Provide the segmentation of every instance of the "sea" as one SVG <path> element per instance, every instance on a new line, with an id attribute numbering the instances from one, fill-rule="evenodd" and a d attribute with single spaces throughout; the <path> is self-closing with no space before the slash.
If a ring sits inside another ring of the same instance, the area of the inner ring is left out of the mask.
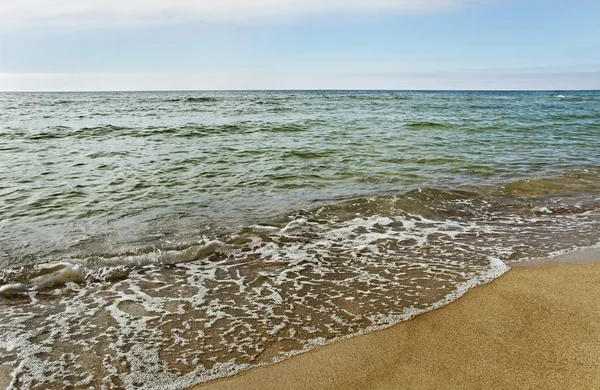
<path id="1" fill-rule="evenodd" d="M 467 91 L 238 91 L 210 92 L 0 93 L 0 381 L 10 389 L 180 389 L 283 359 L 327 343 L 387 327 L 448 304 L 475 286 L 497 279 L 514 264 L 600 246 L 600 91 L 489 92 Z"/>

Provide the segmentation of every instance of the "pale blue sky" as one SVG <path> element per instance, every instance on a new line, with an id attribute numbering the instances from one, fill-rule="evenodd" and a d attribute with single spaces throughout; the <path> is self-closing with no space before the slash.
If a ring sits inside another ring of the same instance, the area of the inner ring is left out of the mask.
<path id="1" fill-rule="evenodd" d="M 220 0 L 153 0 L 122 7 L 117 0 L 90 0 L 89 7 L 82 9 L 76 0 L 63 1 L 64 9 L 42 0 L 0 0 L 0 90 L 281 89 L 600 89 L 600 0 L 547 1 L 493 0 L 489 1 L 413 0 L 328 1 L 304 0 Z"/>

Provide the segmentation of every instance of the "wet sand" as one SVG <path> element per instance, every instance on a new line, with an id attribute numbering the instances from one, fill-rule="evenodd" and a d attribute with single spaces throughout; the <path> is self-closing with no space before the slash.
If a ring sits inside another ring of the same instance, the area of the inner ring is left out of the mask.
<path id="1" fill-rule="evenodd" d="M 555 264 L 516 268 L 490 284 L 473 289 L 455 303 L 384 330 L 330 344 L 274 365 L 258 367 L 233 377 L 206 383 L 193 389 L 463 389 L 600 389 L 600 262 L 571 264 Z"/>

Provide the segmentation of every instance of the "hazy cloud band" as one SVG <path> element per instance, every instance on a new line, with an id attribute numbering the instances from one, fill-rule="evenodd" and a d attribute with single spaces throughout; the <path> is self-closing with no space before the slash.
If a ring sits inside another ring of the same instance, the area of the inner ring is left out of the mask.
<path id="1" fill-rule="evenodd" d="M 160 90 L 193 90 L 312 89 L 385 89 L 412 90 L 416 89 L 433 90 L 546 90 L 600 89 L 600 69 L 585 68 L 552 68 L 510 69 L 458 71 L 346 74 L 304 73 L 290 72 L 213 72 L 155 73 L 0 73 L 0 91 L 37 91 Z"/>
<path id="2" fill-rule="evenodd" d="M 268 0 L 45 0 L 0 0 L 0 25 L 13 27 L 34 25 L 87 26 L 166 24 L 197 20 L 215 22 L 230 21 L 253 21 L 268 20 L 272 22 L 289 20 L 294 18 L 333 13 L 351 15 L 423 12 L 436 12 L 461 7 L 467 3 L 480 2 L 490 2 L 495 0 Z"/>

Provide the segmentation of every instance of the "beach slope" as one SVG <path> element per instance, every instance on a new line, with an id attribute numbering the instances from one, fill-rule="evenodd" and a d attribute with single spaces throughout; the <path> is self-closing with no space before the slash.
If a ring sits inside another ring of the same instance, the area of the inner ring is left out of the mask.
<path id="1" fill-rule="evenodd" d="M 560 264 L 514 269 L 492 283 L 472 290 L 455 303 L 384 330 L 337 342 L 273 365 L 256 368 L 236 376 L 199 385 L 196 389 L 465 389 L 600 389 L 600 263 Z"/>

